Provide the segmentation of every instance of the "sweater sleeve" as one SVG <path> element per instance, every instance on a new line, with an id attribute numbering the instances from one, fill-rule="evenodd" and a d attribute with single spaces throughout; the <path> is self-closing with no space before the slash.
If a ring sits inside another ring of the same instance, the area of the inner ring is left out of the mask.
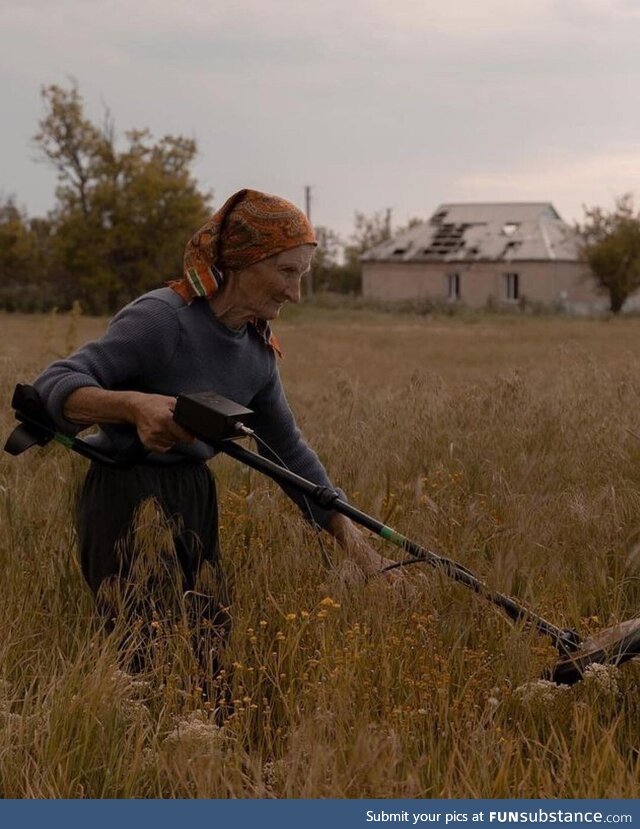
<path id="1" fill-rule="evenodd" d="M 87 427 L 72 423 L 63 417 L 64 402 L 72 392 L 81 387 L 92 387 L 113 390 L 130 388 L 130 383 L 142 383 L 160 371 L 170 360 L 177 347 L 180 336 L 180 328 L 175 312 L 167 303 L 152 297 L 143 297 L 126 306 L 114 317 L 105 333 L 100 339 L 87 343 L 69 357 L 51 363 L 33 383 L 49 413 L 61 430 L 70 434 L 75 434 Z"/>
<path id="2" fill-rule="evenodd" d="M 305 441 L 296 423 L 283 389 L 277 369 L 275 366 L 269 383 L 258 393 L 250 404 L 255 413 L 253 427 L 259 439 L 258 446 L 260 454 L 318 485 L 334 488 L 323 465 L 316 454 Z M 331 511 L 320 508 L 296 490 L 286 485 L 281 485 L 286 494 L 296 503 L 307 520 L 312 520 L 323 528 L 331 515 Z M 337 490 L 345 501 L 346 497 L 341 490 Z"/>

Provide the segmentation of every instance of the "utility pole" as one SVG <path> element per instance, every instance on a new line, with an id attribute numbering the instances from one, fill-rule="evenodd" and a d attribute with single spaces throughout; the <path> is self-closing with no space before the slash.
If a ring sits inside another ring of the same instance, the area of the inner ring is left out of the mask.
<path id="1" fill-rule="evenodd" d="M 311 221 L 311 186 L 308 185 L 304 187 L 305 193 L 305 209 L 306 215 L 309 221 Z"/>
<path id="2" fill-rule="evenodd" d="M 306 185 L 304 189 L 305 193 L 305 212 L 308 220 L 311 222 L 311 185 Z M 310 270 L 307 277 L 307 295 L 311 297 L 313 296 L 313 278 L 312 271 Z"/>

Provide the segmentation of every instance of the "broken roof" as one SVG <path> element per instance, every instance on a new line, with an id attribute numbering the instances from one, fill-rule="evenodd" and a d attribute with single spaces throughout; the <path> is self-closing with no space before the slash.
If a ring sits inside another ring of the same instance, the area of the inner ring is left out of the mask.
<path id="1" fill-rule="evenodd" d="M 577 237 L 572 228 L 562 220 L 551 203 L 478 203 L 444 204 L 438 207 L 430 219 L 367 251 L 361 257 L 361 261 L 442 261 L 447 262 L 488 260 L 507 261 L 555 260 L 574 261 L 578 259 Z"/>

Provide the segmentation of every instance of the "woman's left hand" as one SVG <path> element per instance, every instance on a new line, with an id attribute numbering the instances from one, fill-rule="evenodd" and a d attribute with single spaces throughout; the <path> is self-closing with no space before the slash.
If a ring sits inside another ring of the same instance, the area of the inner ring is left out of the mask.
<path id="1" fill-rule="evenodd" d="M 397 563 L 378 553 L 369 543 L 365 537 L 351 521 L 340 513 L 333 513 L 326 526 L 327 531 L 333 535 L 351 559 L 362 571 L 366 577 L 381 576 L 393 584 L 405 580 L 405 574 L 400 567 L 386 572 L 385 568 Z"/>

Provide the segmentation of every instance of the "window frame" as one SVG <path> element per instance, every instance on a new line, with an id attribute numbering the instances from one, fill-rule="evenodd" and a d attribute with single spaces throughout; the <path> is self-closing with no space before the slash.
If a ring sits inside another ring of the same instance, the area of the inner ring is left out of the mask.
<path id="1" fill-rule="evenodd" d="M 459 272 L 449 272 L 445 275 L 446 281 L 447 300 L 453 303 L 461 301 L 461 276 Z M 452 286 L 454 286 L 454 290 L 452 294 Z"/>
<path id="2" fill-rule="evenodd" d="M 511 271 L 503 273 L 504 281 L 504 297 L 506 302 L 518 302 L 520 298 L 520 282 L 519 273 Z"/>

